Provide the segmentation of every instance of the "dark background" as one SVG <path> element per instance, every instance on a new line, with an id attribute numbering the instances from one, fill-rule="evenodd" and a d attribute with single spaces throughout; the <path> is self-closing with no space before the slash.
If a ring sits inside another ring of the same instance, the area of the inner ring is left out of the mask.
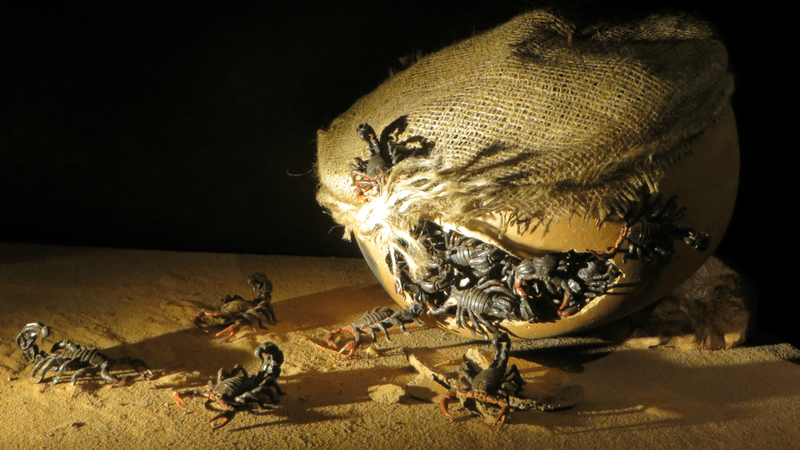
<path id="1" fill-rule="evenodd" d="M 794 45 L 796 39 L 785 40 L 780 10 L 719 8 L 720 2 L 519 1 L 455 2 L 440 7 L 431 2 L 352 2 L 347 5 L 285 4 L 251 0 L 220 4 L 159 4 L 40 1 L 5 3 L 0 8 L 4 85 L 0 169 L 0 241 L 82 246 L 293 255 L 358 256 L 356 245 L 341 240 L 342 232 L 314 201 L 316 182 L 313 172 L 316 132 L 383 81 L 391 70 L 401 68 L 398 58 L 419 51 L 427 53 L 504 22 L 526 10 L 549 5 L 566 12 L 578 22 L 595 18 L 632 19 L 657 9 L 691 11 L 715 23 L 728 46 L 737 88 L 733 101 L 740 133 L 742 173 L 738 203 L 730 229 L 717 253 L 755 281 L 761 298 L 761 318 L 766 327 L 787 338 L 795 322 L 785 313 L 795 296 L 790 273 L 782 276 L 781 269 L 791 267 L 775 227 L 789 220 L 764 199 L 772 200 L 787 164 L 775 164 L 767 171 L 762 163 L 770 152 L 783 152 L 785 146 L 769 141 L 780 135 L 773 120 L 777 110 L 766 102 L 789 101 L 776 76 L 785 71 L 771 55 Z M 794 196 L 794 190 L 778 196 L 784 209 Z"/>

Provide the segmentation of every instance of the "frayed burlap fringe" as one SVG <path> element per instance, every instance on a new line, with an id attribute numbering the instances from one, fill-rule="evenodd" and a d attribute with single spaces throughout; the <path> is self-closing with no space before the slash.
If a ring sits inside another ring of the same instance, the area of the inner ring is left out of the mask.
<path id="1" fill-rule="evenodd" d="M 543 10 L 522 15 L 499 27 L 425 57 L 406 70 L 393 76 L 318 134 L 318 201 L 330 211 L 334 219 L 360 239 L 370 239 L 403 255 L 415 271 L 426 264 L 424 252 L 408 233 L 423 218 L 458 224 L 491 214 L 502 219 L 504 227 L 536 228 L 559 216 L 578 215 L 589 221 L 623 213 L 646 192 L 656 192 L 666 170 L 691 150 L 692 143 L 718 116 L 734 90 L 724 46 L 704 23 L 686 16 L 654 16 L 639 22 L 618 26 L 604 25 L 581 29 Z M 355 134 L 360 123 L 370 123 L 377 131 L 404 114 L 409 125 L 399 139 L 420 136 L 434 143 L 430 153 L 409 158 L 394 166 L 379 194 L 365 203 L 357 199 L 348 164 L 356 157 L 369 158 L 368 146 Z"/>

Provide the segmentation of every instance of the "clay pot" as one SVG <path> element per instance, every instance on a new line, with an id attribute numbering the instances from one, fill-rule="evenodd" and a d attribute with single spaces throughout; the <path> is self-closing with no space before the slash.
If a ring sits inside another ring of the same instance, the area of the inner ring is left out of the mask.
<path id="1" fill-rule="evenodd" d="M 582 331 L 625 316 L 650 304 L 673 290 L 703 265 L 719 243 L 726 230 L 733 211 L 737 190 L 739 170 L 739 153 L 737 132 L 733 111 L 729 108 L 695 143 L 693 152 L 670 170 L 659 186 L 665 198 L 678 194 L 678 202 L 687 207 L 680 224 L 708 233 L 711 242 L 706 251 L 698 251 L 678 240 L 675 244 L 675 258 L 658 271 L 647 270 L 643 273 L 643 261 L 630 259 L 624 264 L 620 253 L 612 259 L 623 274 L 616 282 L 623 288 L 615 288 L 612 293 L 592 299 L 583 309 L 571 316 L 559 318 L 553 322 L 533 323 L 522 321 L 502 321 L 501 326 L 517 339 L 531 339 L 558 336 Z M 585 221 L 580 217 L 557 217 L 546 231 L 541 228 L 529 233 L 518 233 L 512 229 L 501 235 L 492 216 L 484 220 L 458 224 L 439 224 L 496 245 L 520 258 L 573 250 L 580 252 L 590 250 L 603 251 L 613 246 L 624 224 L 622 220 L 604 222 L 598 230 L 594 220 Z M 409 299 L 395 292 L 394 279 L 385 261 L 385 256 L 371 241 L 359 239 L 360 248 L 373 271 L 391 297 L 403 307 L 408 306 Z M 453 318 L 449 318 L 439 323 L 444 328 L 469 337 L 472 333 L 464 327 L 456 331 Z"/>

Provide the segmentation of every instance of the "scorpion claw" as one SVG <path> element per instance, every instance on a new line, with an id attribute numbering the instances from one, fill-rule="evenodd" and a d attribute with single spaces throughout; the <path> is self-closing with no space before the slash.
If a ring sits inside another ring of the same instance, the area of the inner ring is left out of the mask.
<path id="1" fill-rule="evenodd" d="M 209 419 L 208 424 L 218 419 L 222 418 L 222 422 L 218 425 L 212 427 L 212 430 L 216 430 L 224 426 L 232 420 L 234 415 L 235 415 L 235 411 L 225 411 Z"/>
<path id="2" fill-rule="evenodd" d="M 224 329 L 216 334 L 216 336 L 219 336 L 225 333 L 229 333 L 228 336 L 224 338 L 218 342 L 223 343 L 229 340 L 234 337 L 235 334 L 234 325 L 232 325 L 227 328 Z"/>
<path id="3" fill-rule="evenodd" d="M 187 409 L 183 400 L 179 392 L 175 391 L 173 398 L 173 399 L 177 406 L 184 410 L 188 410 Z"/>
<path id="4" fill-rule="evenodd" d="M 333 336 L 341 329 L 338 329 L 328 333 L 325 337 L 325 339 L 328 344 L 331 348 L 336 348 L 336 344 L 333 340 Z"/>
<path id="5" fill-rule="evenodd" d="M 343 348 L 339 350 L 339 354 L 344 355 L 339 361 L 344 361 L 351 358 L 355 353 L 355 352 L 358 347 L 358 343 L 353 340 L 347 343 Z"/>
<path id="6" fill-rule="evenodd" d="M 447 401 L 453 397 L 454 393 L 454 391 L 448 391 L 448 393 L 443 396 L 440 400 L 440 406 L 447 419 L 452 422 L 454 420 L 452 416 L 449 412 L 447 406 Z"/>

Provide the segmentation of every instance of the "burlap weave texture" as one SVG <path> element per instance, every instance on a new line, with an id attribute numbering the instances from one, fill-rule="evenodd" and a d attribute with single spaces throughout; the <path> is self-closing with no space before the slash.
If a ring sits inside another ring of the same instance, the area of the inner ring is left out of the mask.
<path id="1" fill-rule="evenodd" d="M 691 150 L 691 144 L 727 105 L 734 86 L 725 48 L 706 23 L 685 15 L 653 16 L 633 24 L 578 27 L 543 10 L 522 14 L 505 24 L 427 56 L 409 68 L 389 78 L 318 134 L 318 200 L 347 230 L 363 236 L 388 233 L 381 241 L 425 218 L 457 223 L 494 213 L 508 226 L 536 226 L 559 216 L 579 215 L 588 221 L 624 211 L 646 191 L 656 192 L 666 169 Z M 395 166 L 379 196 L 366 204 L 357 200 L 348 164 L 354 157 L 369 158 L 369 150 L 356 134 L 358 124 L 369 123 L 378 131 L 400 116 L 407 116 L 408 126 L 400 139 L 421 135 L 435 144 L 429 154 L 406 159 Z"/>

